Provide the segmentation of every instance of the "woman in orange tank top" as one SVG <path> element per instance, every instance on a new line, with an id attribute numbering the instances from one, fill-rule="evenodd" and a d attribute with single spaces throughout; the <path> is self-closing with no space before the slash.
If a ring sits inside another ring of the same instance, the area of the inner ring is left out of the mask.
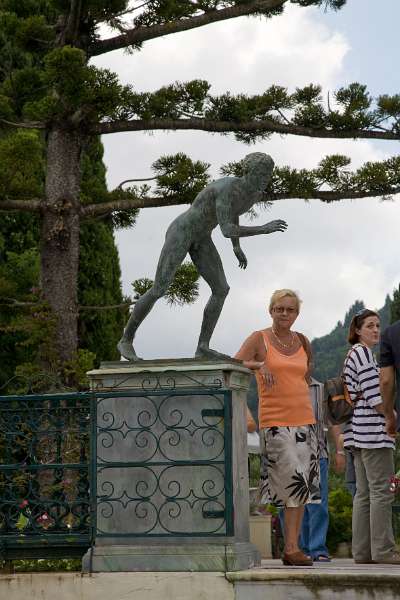
<path id="1" fill-rule="evenodd" d="M 252 334 L 247 338 L 236 356 L 247 367 L 255 371 L 259 398 L 259 422 L 262 466 L 261 471 L 261 502 L 284 508 L 285 546 L 282 558 L 285 565 L 308 566 L 313 562 L 299 549 L 298 542 L 305 504 L 320 502 L 318 445 L 314 417 L 308 387 L 311 349 L 309 341 L 301 334 L 293 332 L 291 328 L 299 314 L 300 300 L 297 294 L 290 289 L 275 290 L 270 302 L 269 311 L 272 318 L 272 326 Z"/>

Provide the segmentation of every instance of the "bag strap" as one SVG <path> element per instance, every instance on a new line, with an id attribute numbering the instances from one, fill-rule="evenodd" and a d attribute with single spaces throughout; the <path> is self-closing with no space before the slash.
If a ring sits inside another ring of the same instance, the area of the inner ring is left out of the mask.
<path id="1" fill-rule="evenodd" d="M 307 365 L 308 369 L 306 374 L 305 377 L 306 381 L 310 386 L 311 380 L 311 374 L 312 358 L 312 354 L 310 345 L 303 333 L 296 332 L 301 342 L 303 348 L 307 356 Z"/>
<path id="2" fill-rule="evenodd" d="M 344 369 L 349 358 L 350 354 L 354 348 L 354 346 L 352 346 L 348 351 L 344 360 L 341 376 L 342 381 L 345 387 L 347 387 L 345 382 L 344 373 Z M 354 404 L 359 400 L 362 398 L 362 392 L 357 390 L 355 399 L 351 402 Z"/>
<path id="3" fill-rule="evenodd" d="M 266 353 L 266 355 L 268 355 L 268 351 L 267 336 L 265 332 L 263 331 L 261 331 L 261 332 L 263 339 L 265 349 Z"/>
<path id="4" fill-rule="evenodd" d="M 308 344 L 306 338 L 303 333 L 296 332 L 306 353 L 308 361 L 308 365 L 310 366 L 312 361 L 312 355 L 309 343 Z"/>

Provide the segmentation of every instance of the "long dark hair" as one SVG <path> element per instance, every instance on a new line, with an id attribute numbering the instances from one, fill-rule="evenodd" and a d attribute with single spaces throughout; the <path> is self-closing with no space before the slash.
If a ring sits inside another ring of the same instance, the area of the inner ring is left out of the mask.
<path id="1" fill-rule="evenodd" d="M 368 309 L 363 309 L 354 315 L 352 319 L 350 324 L 348 336 L 348 340 L 350 344 L 354 344 L 359 342 L 359 336 L 356 330 L 359 330 L 362 326 L 362 325 L 366 318 L 373 316 L 380 318 L 378 313 L 372 310 Z"/>

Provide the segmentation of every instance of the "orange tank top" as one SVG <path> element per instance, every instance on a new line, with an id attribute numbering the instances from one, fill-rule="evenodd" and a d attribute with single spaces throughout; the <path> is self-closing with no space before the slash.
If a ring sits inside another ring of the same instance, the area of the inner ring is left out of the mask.
<path id="1" fill-rule="evenodd" d="M 274 426 L 298 426 L 316 423 L 311 403 L 309 388 L 305 378 L 307 371 L 307 355 L 302 345 L 291 357 L 281 354 L 269 341 L 264 331 L 263 336 L 266 348 L 266 354 L 265 363 L 269 371 L 274 375 L 275 384 L 268 389 L 258 372 L 256 373 L 259 397 L 259 429 Z"/>

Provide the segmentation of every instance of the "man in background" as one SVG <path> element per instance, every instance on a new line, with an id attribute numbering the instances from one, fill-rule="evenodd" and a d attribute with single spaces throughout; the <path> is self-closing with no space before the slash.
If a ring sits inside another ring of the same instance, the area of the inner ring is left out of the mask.
<path id="1" fill-rule="evenodd" d="M 388 434 L 394 436 L 399 429 L 399 425 L 398 418 L 400 402 L 400 319 L 386 328 L 381 336 L 380 347 L 380 389 L 384 408 Z"/>
<path id="2" fill-rule="evenodd" d="M 320 481 L 321 504 L 306 504 L 305 506 L 299 544 L 305 554 L 309 555 L 315 562 L 329 562 L 330 558 L 326 543 L 326 539 L 329 523 L 328 500 L 328 477 L 329 459 L 327 435 L 329 429 L 333 443 L 333 454 L 334 468 L 336 472 L 343 472 L 345 463 L 345 457 L 342 443 L 341 428 L 336 425 L 332 426 L 327 422 L 327 418 L 323 403 L 323 385 L 312 378 L 310 385 L 310 396 L 316 420 L 317 435 L 319 447 Z"/>

